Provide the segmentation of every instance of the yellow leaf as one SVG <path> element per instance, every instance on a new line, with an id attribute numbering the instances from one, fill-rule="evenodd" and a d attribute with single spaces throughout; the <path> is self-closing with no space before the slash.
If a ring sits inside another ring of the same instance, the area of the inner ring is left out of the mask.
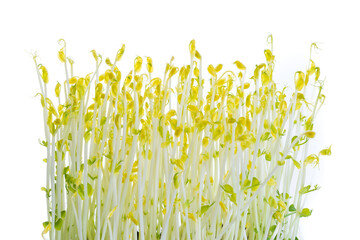
<path id="1" fill-rule="evenodd" d="M 40 67 L 40 68 L 42 72 L 41 76 L 45 84 L 48 83 L 49 79 L 48 78 L 48 73 L 47 69 L 43 66 Z"/>
<path id="2" fill-rule="evenodd" d="M 75 84 L 77 81 L 77 77 L 73 77 L 69 79 L 69 84 Z"/>
<path id="3" fill-rule="evenodd" d="M 326 156 L 331 155 L 331 145 L 329 148 L 321 150 L 319 154 L 322 155 L 328 155 Z"/>
<path id="4" fill-rule="evenodd" d="M 175 68 L 172 68 L 169 74 L 168 79 L 169 79 L 177 73 L 179 69 L 177 67 L 173 67 Z"/>
<path id="5" fill-rule="evenodd" d="M 245 64 L 244 66 L 240 61 L 235 61 L 234 63 L 239 70 L 246 70 Z"/>
<path id="6" fill-rule="evenodd" d="M 143 60 L 142 59 L 139 55 L 138 57 L 136 57 L 134 65 L 134 69 L 135 73 L 136 73 L 140 72 Z"/>
<path id="7" fill-rule="evenodd" d="M 118 50 L 116 57 L 116 62 L 120 61 L 120 60 L 124 53 L 125 49 L 125 44 L 123 44 L 121 48 L 121 49 Z"/>
<path id="8" fill-rule="evenodd" d="M 193 58 L 194 57 L 196 53 L 195 42 L 195 40 L 191 40 L 190 45 L 189 43 L 189 48 L 190 54 Z"/>
<path id="9" fill-rule="evenodd" d="M 226 213 L 227 213 L 227 208 L 223 202 L 221 201 L 219 201 L 219 205 L 220 205 L 222 210 Z"/>
<path id="10" fill-rule="evenodd" d="M 270 81 L 270 77 L 269 76 L 266 72 L 267 71 L 262 71 L 261 76 L 262 85 L 265 86 L 267 86 Z"/>
<path id="11" fill-rule="evenodd" d="M 297 90 L 297 91 L 301 91 L 303 88 L 305 84 L 305 76 L 303 72 L 299 71 L 295 73 L 299 74 L 298 75 L 298 77 L 295 82 L 295 86 Z"/>
<path id="12" fill-rule="evenodd" d="M 268 200 L 269 205 L 274 208 L 277 209 L 277 204 L 275 199 L 274 199 L 271 195 Z"/>
<path id="13" fill-rule="evenodd" d="M 222 64 L 218 64 L 215 69 L 216 72 L 222 71 L 221 70 L 223 66 Z"/>
<path id="14" fill-rule="evenodd" d="M 107 218 L 111 218 L 114 212 L 116 211 L 117 207 L 116 205 L 109 213 L 107 216 Z"/>
<path id="15" fill-rule="evenodd" d="M 210 64 L 208 67 L 208 71 L 215 79 L 217 76 L 217 74 L 213 65 Z"/>
<path id="16" fill-rule="evenodd" d="M 196 221 L 196 219 L 193 213 L 188 213 L 188 217 L 194 221 Z"/>
<path id="17" fill-rule="evenodd" d="M 198 112 L 198 108 L 196 106 L 192 105 L 188 105 L 187 108 L 190 112 Z"/>
<path id="18" fill-rule="evenodd" d="M 264 50 L 265 57 L 267 62 L 273 62 L 274 58 L 273 54 L 272 53 L 269 49 L 265 49 L 267 50 Z"/>
<path id="19" fill-rule="evenodd" d="M 44 236 L 47 232 L 48 234 L 48 232 L 51 228 L 51 223 L 48 223 L 47 225 L 42 232 L 42 234 L 41 234 L 44 239 Z"/>
<path id="20" fill-rule="evenodd" d="M 205 137 L 204 139 L 203 137 L 202 144 L 204 148 L 208 145 L 209 141 L 209 137 Z"/>
<path id="21" fill-rule="evenodd" d="M 201 57 L 200 53 L 196 50 L 195 57 L 199 59 L 200 61 Z"/>
<path id="22" fill-rule="evenodd" d="M 314 138 L 315 136 L 315 132 L 313 131 L 307 131 L 303 134 L 307 137 L 310 138 Z"/>
<path id="23" fill-rule="evenodd" d="M 147 69 L 149 73 L 152 73 L 153 71 L 152 59 L 149 57 L 147 57 Z"/>
<path id="24" fill-rule="evenodd" d="M 316 166 L 317 165 L 319 161 L 319 157 L 317 155 L 313 154 L 309 155 L 304 161 L 304 165 L 307 166 L 309 164 L 313 164 L 314 162 Z"/>
<path id="25" fill-rule="evenodd" d="M 91 52 L 96 62 L 98 62 L 98 56 L 95 50 L 91 50 L 90 52 Z"/>
<path id="26" fill-rule="evenodd" d="M 269 186 L 275 186 L 277 184 L 274 177 L 271 177 L 267 183 Z"/>
<path id="27" fill-rule="evenodd" d="M 61 48 L 61 50 L 59 50 L 58 54 L 58 58 L 59 58 L 61 62 L 65 63 L 66 59 L 65 55 L 64 48 Z"/>
<path id="28" fill-rule="evenodd" d="M 217 86 L 221 86 L 225 84 L 226 83 L 226 79 L 222 78 L 223 79 L 219 79 L 216 83 L 215 85 Z"/>
<path id="29" fill-rule="evenodd" d="M 55 89 L 56 98 L 57 97 L 61 96 L 60 95 L 61 85 L 60 83 L 57 83 Z"/>

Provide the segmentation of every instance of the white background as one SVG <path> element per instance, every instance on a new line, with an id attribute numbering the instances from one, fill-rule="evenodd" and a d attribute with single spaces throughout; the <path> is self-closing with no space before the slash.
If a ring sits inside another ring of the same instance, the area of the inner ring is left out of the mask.
<path id="1" fill-rule="evenodd" d="M 102 1 L 61 1 L 55 4 L 50 1 L 1 1 L 0 8 L 0 152 L 0 239 L 40 239 L 46 212 L 44 193 L 39 190 L 45 183 L 45 165 L 42 161 L 46 153 L 37 140 L 44 137 L 39 99 L 33 97 L 39 90 L 35 69 L 29 52 L 37 50 L 42 63 L 48 68 L 51 83 L 65 79 L 63 70 L 57 56 L 59 38 L 67 39 L 68 53 L 75 61 L 75 75 L 83 75 L 93 71 L 94 62 L 89 51 L 95 49 L 104 56 L 114 57 L 121 44 L 126 43 L 125 55 L 122 61 L 122 74 L 127 74 L 126 63 L 131 64 L 136 55 L 152 57 L 155 71 L 162 72 L 167 61 L 175 55 L 175 64 L 181 66 L 189 62 L 188 42 L 195 38 L 197 47 L 207 63 L 231 65 L 233 61 L 240 60 L 252 70 L 255 64 L 264 62 L 263 51 L 266 47 L 266 36 L 271 32 L 274 37 L 274 53 L 276 57 L 276 74 L 279 82 L 292 86 L 294 71 L 304 70 L 308 60 L 310 42 L 320 42 L 321 51 L 313 57 L 321 69 L 321 78 L 326 80 L 324 92 L 328 98 L 316 123 L 317 135 L 313 145 L 318 149 L 332 144 L 333 156 L 321 159 L 320 168 L 313 180 L 321 185 L 322 189 L 309 195 L 308 207 L 313 209 L 313 215 L 301 222 L 302 239 L 359 239 L 359 185 L 360 165 L 359 148 L 360 126 L 359 117 L 360 89 L 359 66 L 360 45 L 359 27 L 360 17 L 355 1 L 270 1 L 266 2 L 256 1 L 250 4 L 240 1 L 155 1 L 126 3 Z"/>

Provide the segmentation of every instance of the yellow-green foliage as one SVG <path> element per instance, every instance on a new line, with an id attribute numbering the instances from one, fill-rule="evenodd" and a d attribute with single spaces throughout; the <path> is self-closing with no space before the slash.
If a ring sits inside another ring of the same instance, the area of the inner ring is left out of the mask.
<path id="1" fill-rule="evenodd" d="M 60 40 L 61 48 L 57 56 L 67 71 L 64 81 L 56 84 L 55 99 L 51 100 L 47 88 L 50 78 L 47 69 L 34 58 L 39 78 L 46 140 L 41 143 L 47 150 L 46 162 L 47 166 L 46 187 L 41 188 L 46 192 L 48 218 L 44 225 L 43 235 L 49 233 L 50 239 L 137 239 L 137 231 L 141 239 L 250 239 L 294 239 L 297 234 L 300 217 L 309 217 L 312 211 L 303 206 L 304 196 L 320 187 L 305 184 L 306 166 L 318 166 L 320 155 L 331 155 L 331 148 L 322 150 L 317 154 L 308 154 L 308 146 L 315 137 L 314 120 L 325 98 L 322 93 L 323 83 L 319 78 L 320 69 L 310 57 L 308 69 L 295 72 L 293 89 L 278 88 L 274 80 L 275 57 L 272 50 L 272 36 L 269 36 L 271 47 L 264 51 L 265 62 L 255 66 L 252 76 L 245 78 L 250 68 L 237 59 L 229 70 L 223 70 L 223 65 L 209 65 L 203 73 L 201 55 L 196 48 L 194 39 L 189 43 L 190 65 L 175 66 L 172 58 L 165 68 L 163 78 L 151 76 L 154 68 L 150 57 L 135 57 L 133 69 L 127 74 L 122 74 L 118 67 L 125 50 L 125 45 L 118 51 L 114 60 L 105 59 L 94 50 L 90 51 L 95 61 L 95 71 L 84 76 L 73 76 L 74 61 L 67 57 L 65 40 Z M 106 65 L 104 70 L 100 69 L 104 61 Z M 312 44 L 311 49 L 316 48 L 316 44 Z"/>

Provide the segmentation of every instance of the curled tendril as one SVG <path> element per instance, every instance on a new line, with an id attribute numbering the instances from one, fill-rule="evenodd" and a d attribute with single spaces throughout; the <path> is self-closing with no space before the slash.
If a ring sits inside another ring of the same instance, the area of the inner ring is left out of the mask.
<path id="1" fill-rule="evenodd" d="M 59 39 L 58 42 L 58 44 L 62 46 L 62 47 L 66 47 L 66 41 L 63 39 Z"/>
<path id="2" fill-rule="evenodd" d="M 271 48 L 271 52 L 273 52 L 273 35 L 270 33 L 267 38 L 267 43 L 270 44 Z"/>

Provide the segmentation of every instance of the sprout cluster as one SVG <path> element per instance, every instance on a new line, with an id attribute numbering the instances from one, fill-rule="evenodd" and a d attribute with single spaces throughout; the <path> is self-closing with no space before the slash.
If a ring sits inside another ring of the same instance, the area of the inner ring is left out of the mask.
<path id="1" fill-rule="evenodd" d="M 307 71 L 297 71 L 294 76 L 294 92 L 290 93 L 288 89 L 278 89 L 273 79 L 275 60 L 272 50 L 272 36 L 268 36 L 271 48 L 264 50 L 265 62 L 256 66 L 252 76 L 246 80 L 247 68 L 239 61 L 234 61 L 234 70 L 223 71 L 223 65 L 209 65 L 205 75 L 202 68 L 202 57 L 196 49 L 194 39 L 190 43 L 189 48 L 191 59 L 190 64 L 179 68 L 173 65 L 173 58 L 166 65 L 163 78 L 153 76 L 152 58 L 136 56 L 132 70 L 124 77 L 117 66 L 125 52 L 125 45 L 118 51 L 114 60 L 105 59 L 106 71 L 99 70 L 104 58 L 94 50 L 90 51 L 95 59 L 95 72 L 82 77 L 73 76 L 74 61 L 67 57 L 65 40 L 60 40 L 61 48 L 57 56 L 64 66 L 66 75 L 63 84 L 57 83 L 55 89 L 56 100 L 50 100 L 47 88 L 49 78 L 47 68 L 34 59 L 41 91 L 40 95 L 44 121 L 45 137 L 41 144 L 46 147 L 46 186 L 41 189 L 46 192 L 47 220 L 44 224 L 43 236 L 48 234 L 51 239 L 112 239 L 296 239 L 300 218 L 310 216 L 312 211 L 304 206 L 304 195 L 320 187 L 305 184 L 307 166 L 317 166 L 320 155 L 331 155 L 330 147 L 315 154 L 308 154 L 308 146 L 315 135 L 313 124 L 317 114 L 325 98 L 322 93 L 323 83 L 320 79 L 320 69 L 310 57 Z M 311 44 L 310 52 L 317 44 Z"/>

